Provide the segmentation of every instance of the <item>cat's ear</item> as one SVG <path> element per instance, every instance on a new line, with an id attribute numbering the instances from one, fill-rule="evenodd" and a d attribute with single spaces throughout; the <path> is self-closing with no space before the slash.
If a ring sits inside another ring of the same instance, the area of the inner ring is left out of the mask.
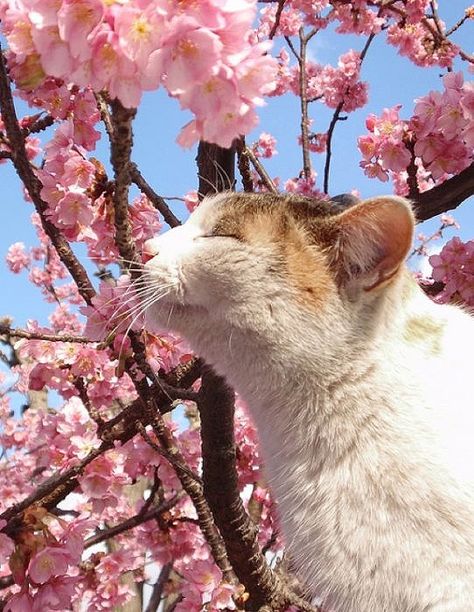
<path id="1" fill-rule="evenodd" d="M 414 231 L 415 219 L 409 203 L 403 198 L 386 196 L 366 200 L 359 203 L 331 219 L 335 233 L 330 249 L 332 262 L 336 267 L 338 279 L 353 296 L 363 291 L 367 292 L 383 286 L 393 279 L 403 263 L 411 247 Z"/>

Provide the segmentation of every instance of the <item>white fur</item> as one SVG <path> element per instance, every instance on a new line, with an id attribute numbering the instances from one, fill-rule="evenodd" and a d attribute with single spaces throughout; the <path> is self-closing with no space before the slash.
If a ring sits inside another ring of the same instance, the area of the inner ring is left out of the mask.
<path id="1" fill-rule="evenodd" d="M 268 478 L 276 498 L 289 551 L 300 574 L 313 593 L 322 597 L 328 607 L 340 612 L 468 612 L 474 609 L 474 417 L 472 353 L 474 345 L 474 320 L 457 308 L 433 304 L 404 272 L 387 287 L 353 302 L 334 294 L 316 314 L 298 305 L 291 287 L 265 272 L 272 254 L 267 247 L 242 244 L 229 238 L 205 237 L 219 213 L 219 201 L 205 201 L 184 225 L 154 240 L 159 255 L 146 266 L 157 284 L 171 284 L 170 294 L 148 310 L 149 326 L 168 326 L 187 337 L 194 349 L 223 374 L 248 403 L 259 431 Z M 413 338 L 406 334 L 414 320 L 430 321 L 442 331 Z"/>

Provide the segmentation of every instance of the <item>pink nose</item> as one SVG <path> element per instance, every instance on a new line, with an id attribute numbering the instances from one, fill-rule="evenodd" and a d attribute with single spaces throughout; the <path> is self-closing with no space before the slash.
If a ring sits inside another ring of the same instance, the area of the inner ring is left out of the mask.
<path id="1" fill-rule="evenodd" d="M 146 242 L 144 245 L 142 252 L 142 263 L 146 263 L 152 259 L 158 254 L 156 248 L 152 248 L 150 244 Z"/>

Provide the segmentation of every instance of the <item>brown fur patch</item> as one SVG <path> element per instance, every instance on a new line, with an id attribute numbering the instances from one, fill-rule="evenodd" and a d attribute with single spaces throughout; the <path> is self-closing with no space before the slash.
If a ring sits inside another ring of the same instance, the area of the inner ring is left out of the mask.
<path id="1" fill-rule="evenodd" d="M 329 203 L 291 195 L 276 198 L 270 194 L 231 194 L 223 204 L 212 233 L 224 235 L 232 235 L 249 244 L 272 246 L 277 257 L 279 271 L 296 290 L 298 301 L 311 309 L 317 308 L 336 287 L 328 267 L 325 254 L 327 235 L 326 225 L 322 221 L 325 217 L 335 213 Z"/>

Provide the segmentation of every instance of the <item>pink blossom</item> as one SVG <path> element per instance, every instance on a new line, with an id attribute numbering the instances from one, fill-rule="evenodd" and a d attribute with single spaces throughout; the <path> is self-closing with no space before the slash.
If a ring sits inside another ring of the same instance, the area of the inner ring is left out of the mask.
<path id="1" fill-rule="evenodd" d="M 138 65 L 142 69 L 146 69 L 150 55 L 154 51 L 158 49 L 161 43 L 161 38 L 166 30 L 163 16 L 158 13 L 152 5 L 148 9 L 142 10 L 140 8 L 131 6 L 123 6 L 115 15 L 114 28 L 118 35 L 121 48 L 127 57 Z"/>
<path id="2" fill-rule="evenodd" d="M 73 598 L 78 581 L 78 577 L 70 577 L 62 576 L 53 578 L 39 588 L 34 597 L 33 604 L 33 609 L 37 612 L 42 612 L 46 610 L 63 610 L 69 607 Z"/>
<path id="3" fill-rule="evenodd" d="M 224 147 L 230 147 L 235 137 L 235 134 L 241 129 L 243 133 L 247 133 L 257 126 L 258 120 L 257 114 L 247 105 L 243 103 L 237 108 L 230 110 L 219 117 L 215 124 L 210 118 L 203 124 L 202 135 L 203 138 L 219 144 Z"/>
<path id="4" fill-rule="evenodd" d="M 13 541 L 4 533 L 0 532 L 0 559 L 3 558 L 5 559 L 11 555 L 13 551 L 15 546 Z M 0 519 L 0 530 L 4 528 L 7 524 L 4 519 Z"/>
<path id="5" fill-rule="evenodd" d="M 96 296 L 92 299 L 92 306 L 86 306 L 81 309 L 82 313 L 88 317 L 85 333 L 88 337 L 94 340 L 102 340 L 107 329 L 111 328 L 117 333 L 126 330 L 128 325 L 131 321 L 130 317 L 137 308 L 139 304 L 138 299 L 133 289 L 130 284 L 130 277 L 123 275 L 118 280 L 116 285 L 104 282 L 100 284 L 99 291 Z M 137 330 L 140 326 L 140 320 L 137 320 L 132 328 Z"/>
<path id="6" fill-rule="evenodd" d="M 32 53 L 26 57 L 23 61 L 16 61 L 12 58 L 12 62 L 9 62 L 10 74 L 18 87 L 26 91 L 31 91 L 42 83 L 46 76 L 45 72 L 41 63 L 41 59 L 38 53 Z"/>
<path id="7" fill-rule="evenodd" d="M 192 583 L 194 587 L 198 589 L 200 593 L 212 593 L 221 580 L 222 574 L 213 561 L 209 561 L 199 560 L 189 567 L 183 568 L 183 576 Z"/>
<path id="8" fill-rule="evenodd" d="M 59 33 L 62 39 L 67 42 L 71 56 L 83 61 L 89 59 L 91 52 L 88 42 L 88 38 L 94 31 L 100 23 L 103 17 L 104 9 L 102 2 L 99 0 L 63 0 L 58 15 L 58 23 Z"/>
<path id="9" fill-rule="evenodd" d="M 217 65 L 223 45 L 218 36 L 210 30 L 199 26 L 199 24 L 194 18 L 183 15 L 172 21 L 169 26 L 171 31 L 163 40 L 163 46 L 154 55 L 154 60 L 157 64 L 157 71 L 166 74 L 165 86 L 172 95 L 180 94 L 187 90 L 189 86 L 204 81 L 216 73 Z"/>
<path id="10" fill-rule="evenodd" d="M 440 253 L 429 258 L 429 261 L 433 268 L 432 278 L 437 281 L 445 282 L 445 287 L 440 297 L 441 300 L 447 301 L 457 294 L 469 305 L 474 305 L 474 241 L 463 243 L 457 236 L 446 243 Z"/>
<path id="11" fill-rule="evenodd" d="M 184 195 L 184 199 L 185 205 L 189 212 L 193 212 L 193 210 L 195 210 L 199 204 L 199 199 L 197 191 L 193 190 Z"/>
<path id="12" fill-rule="evenodd" d="M 55 218 L 58 224 L 65 228 L 77 225 L 89 225 L 91 222 L 93 217 L 93 213 L 90 207 L 90 198 L 80 191 L 71 191 L 73 190 L 67 192 L 57 204 L 55 211 Z"/>
<path id="13" fill-rule="evenodd" d="M 222 582 L 214 591 L 212 595 L 211 606 L 212 604 L 213 609 L 220 610 L 233 610 L 237 608 L 234 601 L 234 597 L 239 593 L 239 589 L 235 587 L 235 586 L 225 582 Z"/>
<path id="14" fill-rule="evenodd" d="M 270 133 L 262 132 L 259 137 L 257 141 L 254 143 L 253 148 L 254 152 L 257 157 L 270 158 L 277 153 L 276 148 L 276 140 Z"/>
<path id="15" fill-rule="evenodd" d="M 385 169 L 391 170 L 395 172 L 399 172 L 407 168 L 411 160 L 411 154 L 404 144 L 403 142 L 388 137 L 380 146 L 379 153 L 382 163 L 382 167 Z"/>
<path id="16" fill-rule="evenodd" d="M 90 162 L 81 156 L 76 154 L 77 155 L 71 155 L 64 165 L 64 170 L 62 177 L 61 184 L 66 187 L 76 187 L 82 189 L 86 189 L 90 187 L 94 178 L 95 172 L 95 166 Z"/>
<path id="17" fill-rule="evenodd" d="M 138 249 L 140 249 L 145 241 L 155 236 L 160 232 L 162 225 L 159 219 L 157 211 L 147 197 L 142 194 L 134 200 L 129 209 L 129 214 L 132 227 L 132 235 Z"/>
<path id="18" fill-rule="evenodd" d="M 10 5 L 7 10 L 5 16 L 2 18 L 4 31 L 7 36 L 10 50 L 15 54 L 17 61 L 22 62 L 30 55 L 35 53 L 35 48 L 32 37 L 32 25 L 26 13 L 14 7 Z"/>
<path id="19" fill-rule="evenodd" d="M 6 257 L 7 264 L 12 272 L 17 273 L 21 272 L 23 269 L 28 268 L 31 262 L 31 256 L 26 252 L 24 243 L 20 242 L 16 242 L 9 247 Z"/>
<path id="20" fill-rule="evenodd" d="M 33 597 L 26 591 L 22 591 L 19 593 L 15 594 L 7 600 L 5 608 L 5 612 L 35 612 L 33 605 Z"/>
<path id="21" fill-rule="evenodd" d="M 47 582 L 53 577 L 66 574 L 68 568 L 70 556 L 68 551 L 59 547 L 47 546 L 32 557 L 28 567 L 28 573 L 31 580 L 37 584 L 43 584 Z"/>
<path id="22" fill-rule="evenodd" d="M 416 104 L 414 111 L 415 118 L 417 119 L 416 127 L 419 138 L 433 131 L 436 125 L 441 112 L 441 103 L 442 97 L 440 93 L 432 91 L 426 96 L 415 100 Z"/>
<path id="23" fill-rule="evenodd" d="M 67 43 L 62 40 L 57 26 L 50 26 L 39 29 L 34 29 L 32 34 L 35 45 L 41 57 L 42 66 L 47 74 L 59 78 L 71 73 L 75 65 L 74 61 L 69 52 Z"/>

